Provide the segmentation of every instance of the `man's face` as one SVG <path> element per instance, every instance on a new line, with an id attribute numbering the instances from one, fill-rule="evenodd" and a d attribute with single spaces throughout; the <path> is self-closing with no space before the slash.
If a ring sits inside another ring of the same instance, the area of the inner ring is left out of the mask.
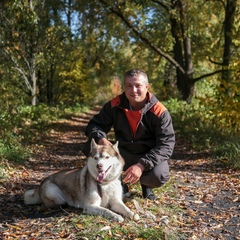
<path id="1" fill-rule="evenodd" d="M 124 82 L 125 94 L 130 103 L 133 107 L 143 103 L 145 103 L 146 95 L 149 87 L 149 83 L 147 83 L 144 77 L 145 76 L 139 75 L 138 76 L 128 77 L 126 78 Z"/>

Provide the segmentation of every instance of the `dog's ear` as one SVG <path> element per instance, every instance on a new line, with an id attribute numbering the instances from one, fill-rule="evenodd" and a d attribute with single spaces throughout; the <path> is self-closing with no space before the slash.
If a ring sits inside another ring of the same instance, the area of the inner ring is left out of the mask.
<path id="1" fill-rule="evenodd" d="M 93 149 L 98 147 L 97 146 L 97 145 L 93 137 L 91 140 L 90 149 L 90 151 L 91 153 Z"/>
<path id="2" fill-rule="evenodd" d="M 118 140 L 113 146 L 112 144 L 113 149 L 117 152 L 119 153 L 118 144 Z"/>

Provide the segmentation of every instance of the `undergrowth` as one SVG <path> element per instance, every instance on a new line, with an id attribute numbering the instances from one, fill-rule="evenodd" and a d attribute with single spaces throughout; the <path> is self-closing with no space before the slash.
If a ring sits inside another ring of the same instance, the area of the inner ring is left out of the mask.
<path id="1" fill-rule="evenodd" d="M 234 125 L 225 124 L 225 121 L 229 122 L 229 119 L 222 118 L 218 120 L 218 116 L 214 114 L 213 106 L 204 104 L 199 100 L 194 100 L 192 104 L 188 104 L 184 102 L 174 99 L 172 99 L 164 103 L 167 107 L 170 112 L 173 119 L 173 124 L 176 132 L 179 136 L 184 138 L 188 140 L 194 150 L 204 152 L 209 154 L 216 164 L 224 165 L 233 168 L 240 168 L 240 138 L 238 128 Z"/>
<path id="2" fill-rule="evenodd" d="M 46 130 L 48 125 L 53 121 L 63 118 L 70 118 L 74 114 L 79 114 L 88 107 L 84 106 L 76 105 L 72 107 L 66 107 L 62 105 L 55 107 L 51 107 L 41 104 L 37 106 L 20 106 L 13 110 L 8 110 L 0 112 L 0 127 L 1 125 L 0 134 L 0 160 L 7 160 L 13 163 L 20 163 L 22 162 L 31 155 L 31 150 L 32 149 L 28 148 L 29 143 L 37 142 L 42 133 Z"/>
<path id="3" fill-rule="evenodd" d="M 224 119 L 218 120 L 214 114 L 214 111 L 211 105 L 204 104 L 199 100 L 194 100 L 192 104 L 188 104 L 182 101 L 175 99 L 171 99 L 164 103 L 171 113 L 175 130 L 178 135 L 188 140 L 193 149 L 209 153 L 212 159 L 214 159 L 217 164 L 224 164 L 234 168 L 240 168 L 240 141 L 238 131 L 228 125 L 224 125 Z M 87 106 L 75 105 L 71 107 L 65 107 L 63 104 L 56 107 L 50 107 L 43 104 L 36 106 L 20 106 L 13 110 L 3 111 L 0 114 L 0 123 L 1 127 L 0 132 L 0 159 L 5 159 L 17 163 L 22 161 L 31 155 L 31 150 L 27 148 L 27 145 L 32 142 L 36 142 L 41 134 L 52 121 L 63 118 L 69 118 L 75 114 L 79 114 L 88 108 Z"/>

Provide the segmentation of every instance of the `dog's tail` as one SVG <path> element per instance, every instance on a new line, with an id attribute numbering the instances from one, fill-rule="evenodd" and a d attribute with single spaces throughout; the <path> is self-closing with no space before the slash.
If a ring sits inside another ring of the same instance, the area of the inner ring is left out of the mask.
<path id="1" fill-rule="evenodd" d="M 27 190 L 24 194 L 24 203 L 28 205 L 33 204 L 38 204 L 42 203 L 42 202 L 39 192 L 39 188 L 37 188 L 35 189 Z"/>

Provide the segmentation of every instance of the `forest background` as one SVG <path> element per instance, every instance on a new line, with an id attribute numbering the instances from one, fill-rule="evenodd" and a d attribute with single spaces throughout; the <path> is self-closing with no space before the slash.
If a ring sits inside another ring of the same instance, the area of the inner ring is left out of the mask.
<path id="1" fill-rule="evenodd" d="M 19 161 L 29 157 L 31 150 L 27 147 L 29 142 L 35 141 L 45 125 L 69 112 L 80 111 L 85 107 L 101 104 L 122 91 L 122 82 L 124 73 L 131 68 L 141 68 L 147 72 L 151 85 L 151 90 L 168 108 L 173 118 L 174 126 L 178 136 L 186 139 L 194 148 L 208 153 L 214 163 L 227 165 L 236 168 L 240 168 L 240 145 L 239 140 L 240 118 L 240 5 L 238 0 L 173 0 L 169 1 L 159 0 L 115 0 L 84 1 L 76 0 L 54 0 L 50 1 L 34 0 L 2 0 L 0 4 L 0 143 L 0 160 L 5 161 Z"/>

